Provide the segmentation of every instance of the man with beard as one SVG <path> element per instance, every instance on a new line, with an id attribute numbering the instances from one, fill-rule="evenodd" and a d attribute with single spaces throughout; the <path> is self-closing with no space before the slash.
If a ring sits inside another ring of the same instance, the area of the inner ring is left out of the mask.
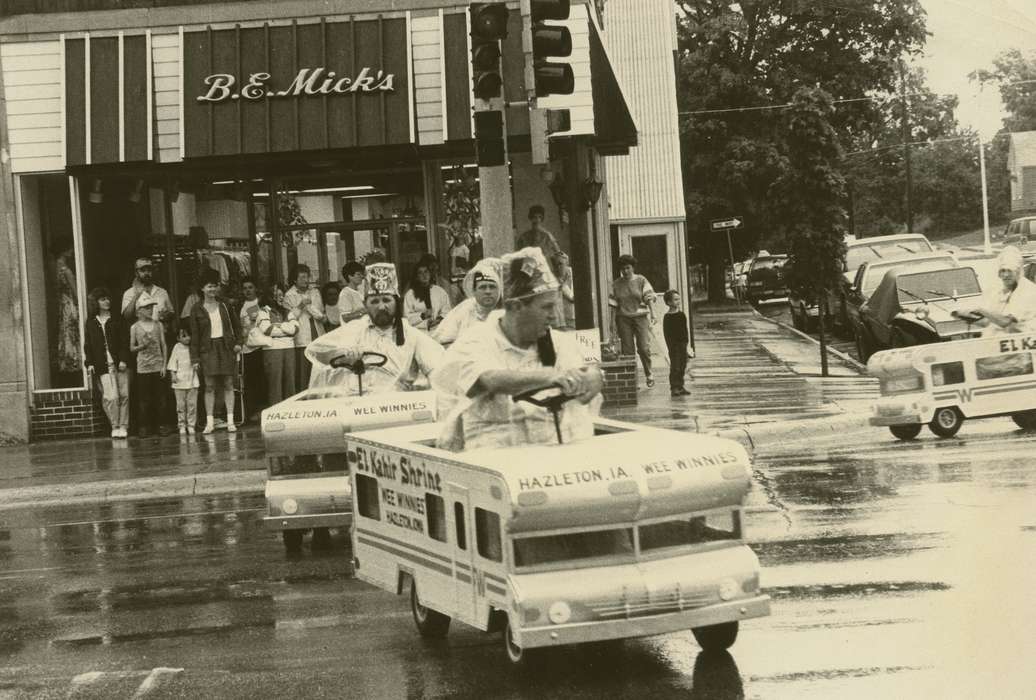
<path id="1" fill-rule="evenodd" d="M 432 376 L 432 386 L 440 393 L 440 406 L 446 404 L 447 414 L 437 446 L 456 451 L 493 447 L 510 447 L 531 444 L 557 444 L 554 420 L 548 410 L 525 402 L 515 402 L 512 397 L 530 391 L 554 386 L 573 400 L 564 404 L 560 412 L 560 430 L 564 443 L 593 436 L 593 414 L 599 406 L 604 377 L 596 366 L 587 366 L 573 339 L 567 334 L 550 330 L 555 320 L 559 285 L 539 247 L 528 247 L 504 257 L 503 314 L 492 314 L 486 322 L 471 326 L 450 347 L 439 369 Z"/>
<path id="2" fill-rule="evenodd" d="M 145 291 L 155 301 L 154 320 L 166 324 L 172 319 L 175 312 L 167 291 L 153 282 L 153 264 L 150 258 L 137 258 L 135 265 L 135 275 L 131 287 L 125 291 L 122 299 L 121 312 L 125 320 L 131 324 L 136 321 L 136 301 Z"/>
<path id="3" fill-rule="evenodd" d="M 414 328 L 403 318 L 395 266 L 390 263 L 376 263 L 366 267 L 366 315 L 344 324 L 339 328 L 311 342 L 306 349 L 306 356 L 314 364 L 309 387 L 346 386 L 358 393 L 358 380 L 348 367 L 363 359 L 363 352 L 377 352 L 389 358 L 383 367 L 370 367 L 363 377 L 363 394 L 411 390 L 419 375 L 427 376 L 439 365 L 444 352 L 441 346 L 422 331 Z"/>

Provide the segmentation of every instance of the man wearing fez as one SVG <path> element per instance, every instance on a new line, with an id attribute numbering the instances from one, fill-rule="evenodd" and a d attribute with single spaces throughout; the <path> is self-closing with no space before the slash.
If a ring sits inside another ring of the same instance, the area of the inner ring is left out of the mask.
<path id="1" fill-rule="evenodd" d="M 309 387 L 334 386 L 347 386 L 357 392 L 358 380 L 349 367 L 362 359 L 364 352 L 377 352 L 389 358 L 383 367 L 369 367 L 363 378 L 363 392 L 370 393 L 411 390 L 419 375 L 428 376 L 441 361 L 444 352 L 441 346 L 422 331 L 414 328 L 403 317 L 396 269 L 392 263 L 374 263 L 365 268 L 366 285 L 365 304 L 366 314 L 311 342 L 306 349 L 306 356 L 314 365 Z"/>
<path id="2" fill-rule="evenodd" d="M 559 285 L 539 247 L 528 247 L 503 257 L 503 312 L 492 313 L 486 322 L 470 326 L 450 347 L 441 365 L 432 376 L 432 384 L 447 412 L 437 446 L 455 451 L 534 444 L 557 444 L 554 422 L 549 411 L 526 402 L 515 402 L 512 397 L 529 391 L 551 387 L 572 399 L 561 408 L 560 429 L 564 443 L 593 436 L 593 417 L 600 405 L 603 377 L 598 367 L 586 364 L 571 334 L 553 331 Z"/>

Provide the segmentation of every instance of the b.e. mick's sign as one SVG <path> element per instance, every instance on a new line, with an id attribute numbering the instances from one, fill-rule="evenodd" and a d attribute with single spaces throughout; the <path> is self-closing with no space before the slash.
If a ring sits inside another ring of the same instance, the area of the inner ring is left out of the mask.
<path id="1" fill-rule="evenodd" d="M 394 91 L 395 74 L 363 67 L 356 76 L 342 76 L 323 67 L 301 68 L 286 87 L 278 89 L 269 72 L 258 72 L 250 74 L 247 80 L 242 83 L 232 74 L 222 73 L 208 75 L 204 80 L 206 91 L 195 98 L 202 103 L 218 103 L 228 100 L 246 99 L 251 101 L 291 97 L 387 92 Z"/>

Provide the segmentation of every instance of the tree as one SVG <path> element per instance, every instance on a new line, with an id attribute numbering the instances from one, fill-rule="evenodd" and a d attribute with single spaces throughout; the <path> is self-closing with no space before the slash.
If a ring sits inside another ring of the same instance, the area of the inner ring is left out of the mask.
<path id="1" fill-rule="evenodd" d="M 733 215 L 745 216 L 747 234 L 737 236 L 737 255 L 744 255 L 762 241 L 779 240 L 774 233 L 786 230 L 768 196 L 774 182 L 786 174 L 790 153 L 781 128 L 782 110 L 766 108 L 747 111 L 711 111 L 750 106 L 769 107 L 788 103 L 801 87 L 819 87 L 838 99 L 862 98 L 877 92 L 894 93 L 899 77 L 899 58 L 921 49 L 925 35 L 924 13 L 918 0 L 801 0 L 744 0 L 735 4 L 725 0 L 684 0 L 677 3 L 679 14 L 679 104 L 684 116 L 680 127 L 685 156 L 686 201 L 692 240 L 704 251 L 712 268 L 722 269 L 726 241 L 708 235 L 708 221 Z M 845 144 L 867 137 L 885 118 L 869 100 L 842 103 L 827 119 Z M 710 299 L 723 298 L 722 274 L 710 274 Z"/>
<path id="2" fill-rule="evenodd" d="M 843 206 L 845 195 L 845 179 L 838 169 L 843 152 L 831 120 L 834 111 L 831 96 L 821 89 L 802 88 L 796 93 L 781 129 L 783 140 L 788 148 L 787 168 L 771 187 L 771 198 L 775 203 L 781 230 L 790 242 L 790 258 L 786 267 L 789 286 L 792 293 L 819 306 L 820 351 L 822 374 L 828 375 L 825 332 L 825 299 L 828 291 L 833 291 L 842 280 L 842 264 L 845 254 L 845 212 Z"/>
<path id="3" fill-rule="evenodd" d="M 992 69 L 981 69 L 973 72 L 969 77 L 980 82 L 998 86 L 1001 99 L 1007 113 L 1003 121 L 1003 126 L 989 147 L 990 155 L 987 164 L 987 175 L 989 192 L 990 214 L 993 221 L 1006 219 L 1010 213 L 1010 173 L 1007 168 L 1007 156 L 1009 149 L 1009 141 L 1005 134 L 1016 132 L 1036 130 L 1036 52 L 1025 53 L 1015 48 L 1002 52 L 994 59 Z"/>

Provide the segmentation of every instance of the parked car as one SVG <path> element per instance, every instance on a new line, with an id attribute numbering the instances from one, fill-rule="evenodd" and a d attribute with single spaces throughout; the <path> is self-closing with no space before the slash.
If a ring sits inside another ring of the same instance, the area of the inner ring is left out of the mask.
<path id="1" fill-rule="evenodd" d="M 1006 244 L 1021 246 L 1025 246 L 1032 240 L 1036 239 L 1036 216 L 1027 216 L 1013 219 L 1005 228 L 1001 235 L 1002 241 Z"/>
<path id="2" fill-rule="evenodd" d="M 848 296 L 860 266 L 869 262 L 902 258 L 907 256 L 934 252 L 933 246 L 923 234 L 908 233 L 859 239 L 846 237 L 846 252 L 842 285 L 827 295 L 827 316 L 830 320 L 830 326 L 836 326 L 848 330 L 853 328 L 847 304 Z M 818 314 L 818 307 L 810 302 L 793 296 L 789 301 L 793 325 L 801 330 L 810 330 L 816 325 Z M 875 282 L 874 287 L 880 280 L 880 275 Z"/>
<path id="3" fill-rule="evenodd" d="M 953 267 L 958 267 L 959 263 L 951 253 L 933 253 L 926 255 L 919 255 L 869 261 L 859 266 L 855 277 L 846 294 L 844 310 L 848 319 L 848 327 L 854 336 L 859 322 L 860 307 L 871 297 L 882 281 L 886 273 L 894 269 L 909 269 L 913 271 L 921 271 Z"/>
<path id="4" fill-rule="evenodd" d="M 788 297 L 788 289 L 783 269 L 789 257 L 783 254 L 771 254 L 762 250 L 750 263 L 747 273 L 747 297 L 749 302 L 753 304 L 763 300 Z"/>
<path id="5" fill-rule="evenodd" d="M 981 336 L 980 328 L 953 314 L 958 308 L 973 306 L 982 291 L 975 270 L 970 267 L 944 267 L 940 269 L 919 270 L 913 267 L 891 269 L 885 273 L 881 282 L 865 304 L 860 307 L 855 336 L 860 360 L 866 362 L 876 351 L 953 340 L 961 340 Z"/>

